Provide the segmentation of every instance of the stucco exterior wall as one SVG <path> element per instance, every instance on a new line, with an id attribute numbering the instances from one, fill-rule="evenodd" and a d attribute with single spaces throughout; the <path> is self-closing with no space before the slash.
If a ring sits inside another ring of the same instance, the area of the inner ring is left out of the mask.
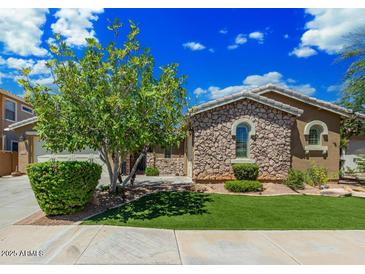
<path id="1" fill-rule="evenodd" d="M 16 171 L 16 168 L 18 164 L 18 153 L 16 152 L 4 151 L 0 151 L 0 176 L 10 175 L 12 172 Z"/>
<path id="2" fill-rule="evenodd" d="M 312 162 L 320 166 L 327 168 L 331 179 L 338 179 L 340 164 L 340 125 L 341 117 L 337 114 L 305 103 L 273 92 L 269 92 L 262 95 L 267 97 L 284 103 L 301 109 L 304 111 L 302 115 L 296 119 L 296 121 L 292 128 L 291 149 L 292 158 L 291 162 L 294 169 L 305 170 L 311 166 Z M 305 125 L 314 120 L 319 120 L 324 122 L 328 128 L 328 138 L 322 138 L 322 146 L 328 146 L 328 151 L 327 155 L 323 155 L 321 151 L 312 151 L 307 155 L 304 148 L 308 143 L 305 137 L 304 132 Z"/>
<path id="3" fill-rule="evenodd" d="M 17 141 L 17 137 L 14 133 L 10 132 L 5 132 L 4 129 L 8 127 L 12 123 L 33 117 L 35 115 L 22 111 L 21 106 L 23 105 L 31 108 L 29 104 L 26 103 L 21 101 L 14 96 L 9 96 L 0 92 L 0 138 L 0 149 L 10 150 L 11 148 L 11 141 Z M 6 100 L 8 100 L 16 103 L 16 121 L 10 121 L 5 119 L 5 106 Z"/>
<path id="4" fill-rule="evenodd" d="M 291 162 L 290 150 L 291 144 L 291 129 L 296 117 L 292 115 L 284 112 L 250 100 L 246 99 L 222 106 L 195 115 L 191 118 L 193 133 L 193 180 L 225 180 L 234 178 L 231 160 L 235 158 L 235 138 L 231 133 L 232 126 L 235 121 L 245 118 L 251 120 L 255 126 L 255 135 L 250 138 L 250 158 L 256 161 L 259 166 L 259 179 L 266 180 L 282 180 L 286 178 Z"/>

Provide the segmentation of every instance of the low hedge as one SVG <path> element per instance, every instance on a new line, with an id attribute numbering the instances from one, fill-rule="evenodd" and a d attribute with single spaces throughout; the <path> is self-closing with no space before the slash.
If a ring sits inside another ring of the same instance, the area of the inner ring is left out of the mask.
<path id="1" fill-rule="evenodd" d="M 233 164 L 233 171 L 235 176 L 237 180 L 256 180 L 258 176 L 259 172 L 259 168 L 257 164 L 251 163 L 243 163 L 241 164 Z"/>
<path id="2" fill-rule="evenodd" d="M 30 164 L 27 168 L 27 171 L 31 186 L 40 207 L 47 215 L 57 215 L 70 214 L 82 210 L 91 199 L 100 178 L 102 170 L 101 166 L 97 164 L 83 161 L 70 161 L 64 162 L 51 161 L 47 162 Z"/>
<path id="3" fill-rule="evenodd" d="M 154 167 L 146 167 L 145 171 L 145 175 L 148 176 L 157 176 L 159 175 L 159 171 L 158 168 Z"/>
<path id="4" fill-rule="evenodd" d="M 263 186 L 261 182 L 254 180 L 233 180 L 231 181 L 226 181 L 224 185 L 224 187 L 228 190 L 232 192 L 246 192 L 257 191 L 261 191 L 263 190 Z"/>

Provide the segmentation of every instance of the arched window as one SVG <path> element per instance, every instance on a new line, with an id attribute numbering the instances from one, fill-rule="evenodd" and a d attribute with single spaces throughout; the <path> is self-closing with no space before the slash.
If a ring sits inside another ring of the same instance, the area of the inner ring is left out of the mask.
<path id="1" fill-rule="evenodd" d="M 325 140 L 326 141 L 328 142 L 328 129 L 327 125 L 323 121 L 317 120 L 313 120 L 305 125 L 304 130 L 304 134 L 307 141 L 307 145 L 305 145 L 305 153 L 308 154 L 312 151 L 322 151 L 323 155 L 327 154 L 328 150 L 328 146 L 324 145 Z"/>
<path id="2" fill-rule="evenodd" d="M 248 158 L 249 140 L 250 132 L 250 126 L 244 123 L 240 123 L 236 128 L 236 158 Z"/>
<path id="3" fill-rule="evenodd" d="M 313 125 L 310 129 L 309 131 L 308 140 L 309 145 L 321 145 L 321 134 L 323 130 L 319 125 Z"/>

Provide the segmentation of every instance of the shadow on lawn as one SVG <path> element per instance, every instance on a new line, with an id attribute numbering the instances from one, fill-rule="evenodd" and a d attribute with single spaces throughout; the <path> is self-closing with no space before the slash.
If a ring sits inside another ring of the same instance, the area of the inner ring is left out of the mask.
<path id="1" fill-rule="evenodd" d="M 186 214 L 197 215 L 209 212 L 205 209 L 205 203 L 211 201 L 211 198 L 206 194 L 194 192 L 182 191 L 180 192 L 159 192 L 148 195 L 115 209 L 110 210 L 104 213 L 89 219 L 89 220 L 98 221 L 112 220 L 126 223 L 129 219 L 140 220 L 153 219 L 162 216 L 177 216 Z"/>

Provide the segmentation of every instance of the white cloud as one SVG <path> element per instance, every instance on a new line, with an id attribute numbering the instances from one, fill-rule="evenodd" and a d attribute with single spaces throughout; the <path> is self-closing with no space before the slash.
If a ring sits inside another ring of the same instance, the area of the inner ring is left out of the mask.
<path id="1" fill-rule="evenodd" d="M 247 39 L 244 34 L 241 33 L 236 36 L 233 44 L 227 46 L 228 51 L 229 50 L 233 50 L 236 49 L 241 45 L 245 44 L 247 41 Z"/>
<path id="2" fill-rule="evenodd" d="M 301 45 L 297 48 L 294 48 L 292 52 L 289 53 L 290 56 L 294 55 L 300 58 L 306 58 L 317 54 L 317 51 L 310 47 L 305 46 Z"/>
<path id="3" fill-rule="evenodd" d="M 6 63 L 5 59 L 3 59 L 0 55 L 0 65 L 2 65 Z"/>
<path id="4" fill-rule="evenodd" d="M 19 58 L 9 57 L 1 64 L 6 67 L 10 71 L 6 74 L 2 74 L 0 77 L 1 78 L 8 78 L 15 82 L 21 77 L 20 70 L 24 68 L 30 68 L 31 70 L 30 76 L 31 80 L 37 83 L 48 84 L 53 81 L 50 69 L 46 65 L 47 60 L 41 60 L 25 59 Z"/>
<path id="5" fill-rule="evenodd" d="M 42 27 L 46 21 L 46 14 L 48 13 L 48 9 L 0 9 L 0 40 L 4 45 L 5 52 L 11 52 L 23 56 L 28 56 L 32 55 L 37 56 L 44 56 L 48 54 L 47 50 L 41 47 L 42 38 L 43 32 Z"/>
<path id="6" fill-rule="evenodd" d="M 337 85 L 332 85 L 328 86 L 327 91 L 330 92 L 334 92 L 338 93 L 338 92 L 342 91 L 343 87 L 343 85 L 341 84 Z"/>
<path id="7" fill-rule="evenodd" d="M 253 39 L 258 40 L 259 43 L 263 43 L 264 39 L 264 33 L 258 31 L 254 31 L 256 32 L 253 32 L 249 34 L 249 38 Z"/>
<path id="8" fill-rule="evenodd" d="M 34 80 L 34 83 L 41 85 L 52 85 L 54 80 L 52 76 L 47 76 L 49 77 L 41 78 Z"/>
<path id="9" fill-rule="evenodd" d="M 203 94 L 207 93 L 207 90 L 205 90 L 201 88 L 197 88 L 192 92 L 197 96 L 199 96 Z"/>
<path id="10" fill-rule="evenodd" d="M 212 53 L 215 53 L 215 50 L 212 48 L 211 47 L 208 51 Z"/>
<path id="11" fill-rule="evenodd" d="M 282 74 L 276 71 L 272 71 L 262 75 L 249 75 L 243 80 L 242 85 L 230 86 L 224 88 L 220 88 L 216 86 L 211 86 L 205 90 L 206 89 L 198 88 L 193 92 L 199 90 L 199 94 L 208 93 L 210 98 L 214 99 L 241 91 L 269 84 L 269 83 L 284 87 L 293 89 L 306 95 L 311 95 L 315 93 L 316 89 L 309 84 L 296 84 L 296 81 L 290 78 L 285 79 Z"/>
<path id="12" fill-rule="evenodd" d="M 238 45 L 237 44 L 234 44 L 227 46 L 228 51 L 229 50 L 233 50 L 238 48 Z"/>
<path id="13" fill-rule="evenodd" d="M 235 44 L 240 45 L 245 44 L 247 42 L 247 38 L 242 34 L 238 34 L 235 39 Z"/>
<path id="14" fill-rule="evenodd" d="M 274 84 L 278 84 L 282 82 L 282 74 L 279 73 L 279 72 L 273 71 L 275 72 L 269 72 L 265 74 L 261 75 L 252 75 L 248 76 L 244 79 L 243 84 L 249 87 L 256 87 L 268 84 L 270 83 Z"/>
<path id="15" fill-rule="evenodd" d="M 20 70 L 24 68 L 32 67 L 35 62 L 31 59 L 26 59 L 10 57 L 6 60 L 6 64 L 8 68 L 13 69 Z"/>
<path id="16" fill-rule="evenodd" d="M 182 45 L 185 48 L 187 48 L 193 51 L 197 51 L 204 50 L 206 47 L 202 44 L 198 42 L 187 42 Z"/>
<path id="17" fill-rule="evenodd" d="M 288 87 L 291 88 L 300 92 L 304 94 L 304 95 L 308 95 L 309 96 L 315 93 L 316 89 L 309 84 L 304 84 L 300 85 L 292 85 Z"/>
<path id="18" fill-rule="evenodd" d="M 289 37 L 289 35 L 288 34 L 284 34 L 283 38 L 284 36 L 284 39 L 288 39 Z"/>
<path id="19" fill-rule="evenodd" d="M 300 44 L 298 48 L 305 48 L 308 55 L 309 51 L 308 48 L 315 48 L 323 51 L 329 54 L 334 54 L 338 53 L 346 46 L 347 42 L 346 36 L 365 27 L 365 9 L 307 9 L 306 13 L 314 17 L 305 25 L 307 30 L 302 35 Z M 308 57 L 309 55 L 302 57 Z"/>
<path id="20" fill-rule="evenodd" d="M 35 64 L 31 69 L 31 75 L 44 75 L 44 74 L 48 75 L 52 72 L 50 70 L 46 65 L 47 61 L 45 60 L 38 60 Z"/>
<path id="21" fill-rule="evenodd" d="M 218 31 L 220 32 L 218 33 L 223 34 L 227 34 L 228 32 L 229 31 L 225 28 L 222 29 Z"/>
<path id="22" fill-rule="evenodd" d="M 47 61 L 45 60 L 39 60 L 35 61 L 32 59 L 26 59 L 10 57 L 5 62 L 5 63 L 9 69 L 22 70 L 20 69 L 27 68 L 31 68 L 31 75 L 33 75 L 50 74 L 50 70 L 46 65 Z"/>
<path id="23" fill-rule="evenodd" d="M 66 43 L 71 46 L 85 46 L 87 43 L 85 39 L 88 38 L 95 38 L 95 32 L 93 28 L 93 21 L 99 20 L 97 14 L 103 13 L 105 11 L 102 9 L 69 9 L 65 8 L 58 11 L 53 15 L 57 18 L 57 21 L 51 25 L 51 28 L 54 33 L 58 33 L 66 38 Z"/>

